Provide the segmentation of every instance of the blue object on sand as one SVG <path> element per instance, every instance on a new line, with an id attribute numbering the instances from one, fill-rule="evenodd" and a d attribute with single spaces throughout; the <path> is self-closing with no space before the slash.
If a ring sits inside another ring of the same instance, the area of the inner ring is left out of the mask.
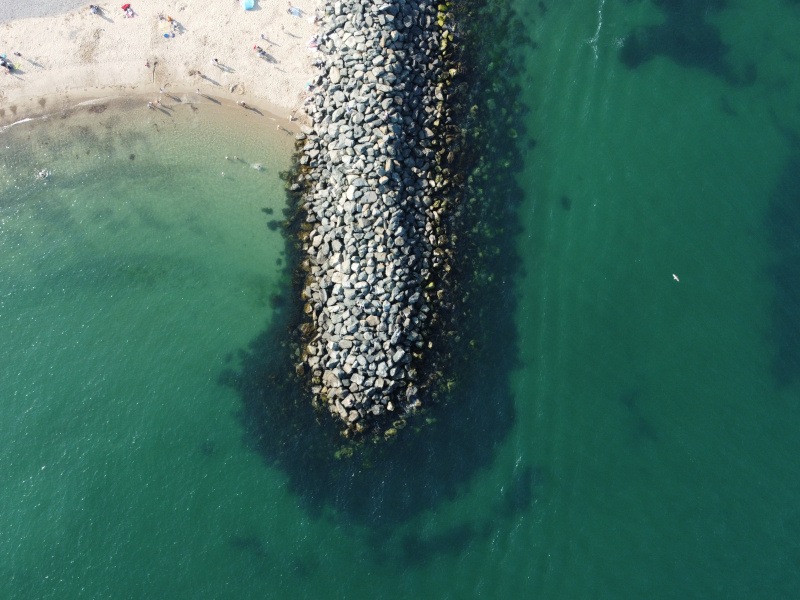
<path id="1" fill-rule="evenodd" d="M 252 10 L 254 7 L 254 0 L 241 0 L 242 7 L 246 10 Z"/>

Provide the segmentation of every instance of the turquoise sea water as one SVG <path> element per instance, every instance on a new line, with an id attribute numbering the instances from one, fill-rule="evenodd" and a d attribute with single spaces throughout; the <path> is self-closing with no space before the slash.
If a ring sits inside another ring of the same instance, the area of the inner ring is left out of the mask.
<path id="1" fill-rule="evenodd" d="M 230 386 L 266 330 L 289 283 L 282 278 L 283 244 L 275 225 L 286 200 L 278 172 L 288 167 L 292 144 L 267 117 L 227 112 L 209 102 L 176 108 L 173 118 L 139 108 L 86 112 L 0 132 L 0 594 L 4 598 L 509 598 L 789 598 L 800 588 L 800 477 L 795 466 L 800 447 L 800 91 L 796 37 L 800 6 L 785 0 L 710 2 L 603 0 L 515 4 L 530 36 L 521 83 L 525 133 L 517 250 L 523 264 L 506 291 L 516 299 L 512 405 L 487 392 L 483 410 L 504 418 L 466 418 L 469 444 L 481 445 L 481 423 L 502 422 L 480 448 L 459 448 L 458 438 L 396 462 L 428 487 L 395 487 L 398 475 L 351 475 L 374 486 L 356 497 L 348 481 L 326 481 L 326 493 L 289 475 L 243 442 L 242 387 Z M 476 368 L 494 369 L 496 357 L 486 356 Z M 41 167 L 53 172 L 44 182 L 32 176 Z M 470 470 L 464 458 L 484 458 Z M 397 502 L 378 492 L 389 487 Z"/>

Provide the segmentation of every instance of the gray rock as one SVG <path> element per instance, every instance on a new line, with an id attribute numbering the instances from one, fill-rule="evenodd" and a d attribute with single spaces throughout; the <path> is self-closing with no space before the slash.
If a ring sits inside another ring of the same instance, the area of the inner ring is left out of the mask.
<path id="1" fill-rule="evenodd" d="M 322 57 L 328 77 L 316 80 L 321 89 L 305 107 L 313 125 L 304 131 L 305 149 L 300 160 L 308 168 L 291 184 L 296 192 L 302 191 L 309 231 L 302 244 L 307 278 L 303 294 L 310 327 L 307 331 L 306 372 L 319 380 L 310 387 L 315 395 L 325 394 L 331 414 L 352 429 L 358 421 L 417 404 L 419 395 L 414 372 L 406 367 L 412 348 L 426 348 L 422 333 L 433 312 L 420 286 L 447 261 L 447 240 L 441 235 L 438 193 L 430 192 L 431 169 L 440 154 L 434 121 L 443 119 L 435 97 L 445 95 L 439 83 L 448 64 L 440 59 L 436 5 L 426 0 L 401 0 L 386 5 L 336 0 L 326 6 L 320 27 Z"/>

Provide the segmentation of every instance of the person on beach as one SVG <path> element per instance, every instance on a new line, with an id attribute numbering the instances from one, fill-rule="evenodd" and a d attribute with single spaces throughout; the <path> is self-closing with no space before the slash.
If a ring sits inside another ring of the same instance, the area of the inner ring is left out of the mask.
<path id="1" fill-rule="evenodd" d="M 211 64 L 219 68 L 220 68 L 220 64 L 218 60 L 219 59 L 213 58 L 211 60 Z"/>
<path id="2" fill-rule="evenodd" d="M 100 14 L 101 10 L 99 6 L 93 4 L 88 6 L 91 13 L 96 15 Z"/>
<path id="3" fill-rule="evenodd" d="M 243 101 L 238 101 L 237 104 L 242 107 L 246 109 L 250 107 Z"/>
<path id="4" fill-rule="evenodd" d="M 257 52 L 259 56 L 259 57 L 263 58 L 267 56 L 267 54 L 265 50 L 259 46 L 258 45 L 254 45 L 253 47 Z"/>

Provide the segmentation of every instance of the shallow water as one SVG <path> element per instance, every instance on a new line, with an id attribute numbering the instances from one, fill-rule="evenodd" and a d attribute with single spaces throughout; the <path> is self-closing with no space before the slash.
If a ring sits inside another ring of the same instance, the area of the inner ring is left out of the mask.
<path id="1" fill-rule="evenodd" d="M 87 113 L 0 132 L 0 391 L 0 596 L 9 598 L 298 597 L 789 598 L 800 585 L 800 477 L 797 473 L 800 361 L 798 226 L 800 222 L 800 97 L 796 32 L 800 7 L 789 1 L 702 3 L 594 0 L 587 2 L 517 3 L 531 39 L 521 93 L 530 110 L 524 123 L 521 226 L 516 242 L 524 266 L 507 291 L 515 296 L 519 367 L 512 368 L 510 411 L 500 396 L 485 391 L 483 422 L 504 424 L 480 436 L 481 415 L 471 415 L 469 448 L 458 448 L 459 428 L 445 429 L 449 439 L 393 461 L 393 471 L 352 473 L 338 482 L 312 471 L 299 481 L 243 442 L 242 387 L 230 386 L 231 373 L 246 373 L 248 361 L 281 352 L 263 336 L 275 314 L 276 296 L 289 290 L 281 269 L 283 243 L 275 224 L 286 201 L 278 172 L 288 167 L 292 142 L 254 114 L 243 120 L 207 103 L 170 117 L 146 111 Z M 42 182 L 33 176 L 44 167 L 53 174 Z M 498 368 L 487 355 L 479 368 Z"/>

